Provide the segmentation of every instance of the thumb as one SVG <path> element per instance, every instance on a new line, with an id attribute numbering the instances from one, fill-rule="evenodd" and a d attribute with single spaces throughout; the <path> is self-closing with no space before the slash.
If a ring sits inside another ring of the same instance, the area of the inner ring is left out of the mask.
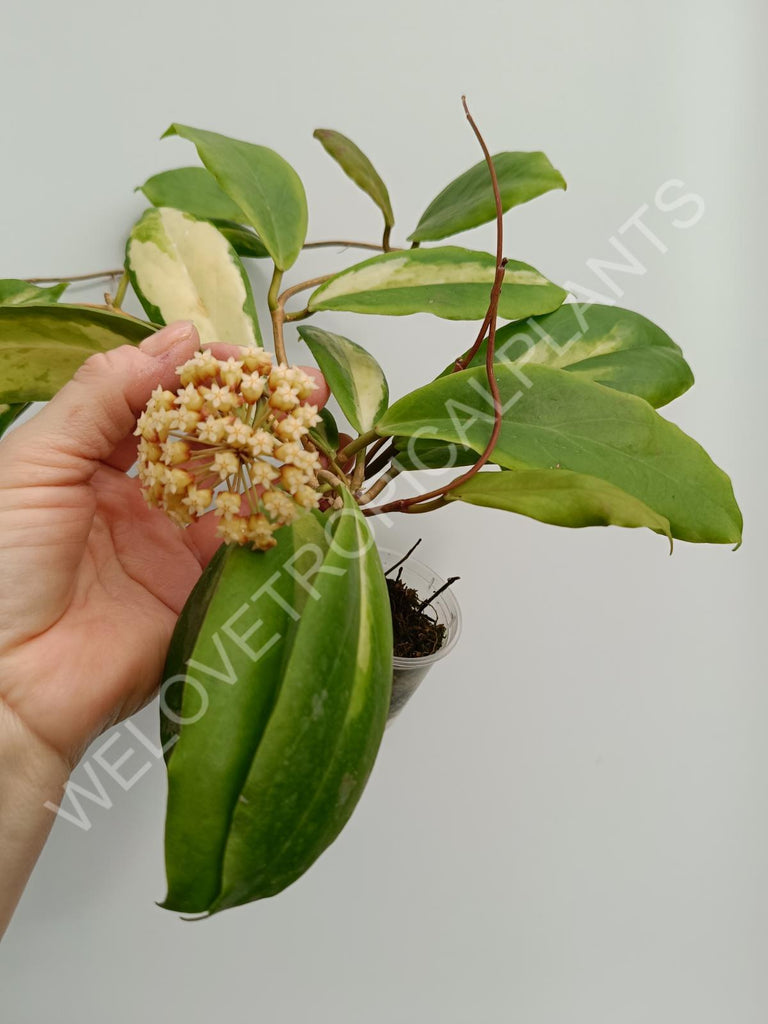
<path id="1" fill-rule="evenodd" d="M 90 357 L 38 415 L 8 435 L 0 448 L 0 460 L 3 464 L 1 481 L 4 486 L 31 486 L 58 483 L 73 484 L 90 478 L 100 462 L 107 460 L 121 442 L 132 434 L 137 418 L 157 384 L 169 388 L 177 385 L 176 367 L 187 360 L 199 346 L 199 336 L 191 321 L 178 321 L 144 340 L 138 348 L 124 346 Z"/>

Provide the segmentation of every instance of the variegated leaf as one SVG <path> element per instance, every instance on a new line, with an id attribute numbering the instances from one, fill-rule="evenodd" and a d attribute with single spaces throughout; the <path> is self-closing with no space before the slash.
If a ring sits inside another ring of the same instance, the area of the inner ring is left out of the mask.
<path id="1" fill-rule="evenodd" d="M 740 544 L 742 519 L 729 478 L 691 437 L 663 418 L 644 400 L 600 385 L 560 369 L 531 365 L 522 370 L 503 362 L 495 367 L 503 413 L 500 435 L 492 452 L 493 462 L 511 469 L 566 469 L 603 479 L 629 493 L 669 521 L 673 536 L 687 541 Z M 493 423 L 493 405 L 484 368 L 474 368 L 442 377 L 402 398 L 390 407 L 376 426 L 379 434 L 439 439 L 469 447 L 480 453 L 485 450 Z"/>
<path id="2" fill-rule="evenodd" d="M 19 279 L 2 279 L 0 283 L 0 306 L 45 305 L 56 303 L 68 286 L 66 282 L 59 283 L 48 287 L 40 287 Z"/>
<path id="3" fill-rule="evenodd" d="M 156 330 L 154 326 L 126 315 L 95 308 L 59 304 L 40 306 L 16 306 L 0 307 L 0 402 L 11 404 L 49 400 L 66 383 L 89 356 L 126 344 L 136 344 Z"/>
<path id="4" fill-rule="evenodd" d="M 482 471 L 445 495 L 449 501 L 460 500 L 471 504 L 501 509 L 521 514 L 549 524 L 573 528 L 615 525 L 625 527 L 645 527 L 672 540 L 669 521 L 627 492 L 602 479 L 562 469 L 544 470 Z"/>
<path id="5" fill-rule="evenodd" d="M 343 310 L 361 313 L 399 315 L 426 312 L 448 319 L 461 320 L 484 319 L 488 308 L 496 269 L 494 257 L 487 253 L 450 246 L 385 253 L 357 264 L 336 275 L 313 292 L 308 303 L 309 310 Z M 560 306 L 566 297 L 566 292 L 548 280 L 530 265 L 510 260 L 506 267 L 499 304 L 498 315 L 511 320 L 552 311 Z"/>
<path id="6" fill-rule="evenodd" d="M 596 304 L 585 306 L 569 302 L 550 314 L 505 325 L 496 332 L 495 361 L 514 363 L 522 369 L 528 364 L 545 365 L 562 369 L 612 388 L 642 397 L 656 408 L 663 406 L 685 392 L 693 383 L 693 375 L 680 349 L 663 330 L 642 315 L 619 307 Z M 484 341 L 468 366 L 485 366 L 486 344 Z M 443 373 L 453 372 L 453 363 Z"/>
<path id="7" fill-rule="evenodd" d="M 172 208 L 148 209 L 132 230 L 126 248 L 126 266 L 133 286 L 147 314 L 154 322 L 168 323 L 181 318 L 194 321 L 203 343 L 216 341 L 245 346 L 262 344 L 257 315 L 247 275 L 234 249 L 212 224 Z"/>
<path id="8" fill-rule="evenodd" d="M 389 395 L 386 378 L 377 361 L 362 347 L 342 336 L 315 327 L 303 326 L 298 329 L 299 334 L 309 347 L 325 377 L 333 394 L 351 425 L 360 433 L 370 430 L 387 407 Z"/>

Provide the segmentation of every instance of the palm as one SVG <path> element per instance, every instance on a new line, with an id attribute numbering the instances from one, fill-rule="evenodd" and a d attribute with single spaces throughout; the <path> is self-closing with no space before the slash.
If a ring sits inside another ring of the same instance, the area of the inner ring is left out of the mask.
<path id="1" fill-rule="evenodd" d="M 74 765 L 89 741 L 107 726 L 141 707 L 159 684 L 170 635 L 187 596 L 216 547 L 215 520 L 209 514 L 182 531 L 160 512 L 146 508 L 136 481 L 123 472 L 136 461 L 135 423 L 155 387 L 177 388 L 179 380 L 175 369 L 199 349 L 199 338 L 192 324 L 181 322 L 152 335 L 137 348 L 123 347 L 91 357 L 39 415 L 4 439 L 0 448 L 0 663 L 0 700 L 28 727 Z M 308 368 L 317 383 L 309 401 L 321 407 L 329 395 L 320 371 Z M 216 345 L 211 351 L 222 360 L 241 352 L 236 347 Z"/>
<path id="2" fill-rule="evenodd" d="M 28 579 L 30 590 L 22 629 L 8 650 L 0 676 L 0 695 L 29 727 L 68 758 L 75 761 L 89 740 L 111 723 L 137 710 L 150 697 L 160 678 L 168 642 L 179 611 L 201 571 L 202 555 L 194 550 L 193 532 L 180 530 L 158 512 L 146 509 L 136 481 L 105 465 L 97 470 L 90 483 L 48 492 L 37 488 L 29 507 L 16 512 L 20 529 L 29 530 L 31 517 L 41 544 L 33 549 L 5 548 L 0 555 L 6 579 Z M 0 520 L 4 537 L 14 538 L 13 513 L 5 513 Z"/>

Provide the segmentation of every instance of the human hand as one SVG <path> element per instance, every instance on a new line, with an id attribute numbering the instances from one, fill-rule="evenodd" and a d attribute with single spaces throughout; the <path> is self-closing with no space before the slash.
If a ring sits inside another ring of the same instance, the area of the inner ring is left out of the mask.
<path id="1" fill-rule="evenodd" d="M 137 480 L 126 475 L 136 456 L 135 420 L 157 385 L 174 390 L 178 385 L 175 368 L 190 358 L 200 342 L 192 324 L 180 322 L 162 330 L 135 348 L 123 347 L 90 358 L 43 411 L 0 442 L 0 692 L 0 709 L 58 754 L 71 769 L 96 734 L 142 707 L 158 685 L 170 637 L 179 613 L 200 572 L 220 543 L 210 514 L 183 531 L 142 500 Z M 317 370 L 318 388 L 308 401 L 321 407 L 329 394 Z M 215 346 L 214 353 L 226 357 L 232 350 Z"/>

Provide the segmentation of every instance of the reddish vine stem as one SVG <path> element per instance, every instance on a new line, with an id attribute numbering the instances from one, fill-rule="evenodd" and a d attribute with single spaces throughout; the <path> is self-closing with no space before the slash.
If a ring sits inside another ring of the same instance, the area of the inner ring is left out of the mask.
<path id="1" fill-rule="evenodd" d="M 488 325 L 488 336 L 486 354 L 486 373 L 493 401 L 494 411 L 494 422 L 488 442 L 482 454 L 468 471 L 455 478 L 446 485 L 429 492 L 408 498 L 396 500 L 370 509 L 363 509 L 364 514 L 370 516 L 390 512 L 427 511 L 442 505 L 447 494 L 476 475 L 488 461 L 495 447 L 501 430 L 503 410 L 495 370 L 495 345 L 497 313 L 507 260 L 503 256 L 503 209 L 498 180 L 489 150 L 467 106 L 466 97 L 461 97 L 466 116 L 481 147 L 490 173 L 496 208 L 497 243 L 496 248 L 496 270 L 487 314 L 478 339 L 474 347 L 475 352 L 482 342 L 486 324 Z"/>
<path id="2" fill-rule="evenodd" d="M 456 359 L 452 372 L 458 372 L 467 368 L 467 367 L 476 354 L 485 339 L 487 331 L 490 325 L 490 314 L 487 314 L 476 339 L 472 346 L 464 356 Z"/>

